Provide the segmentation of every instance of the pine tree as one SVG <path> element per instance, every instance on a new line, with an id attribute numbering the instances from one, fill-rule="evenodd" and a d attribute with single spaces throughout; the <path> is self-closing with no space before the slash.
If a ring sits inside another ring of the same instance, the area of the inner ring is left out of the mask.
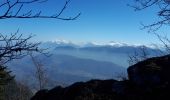
<path id="1" fill-rule="evenodd" d="M 0 86 L 5 85 L 11 80 L 14 78 L 10 75 L 11 71 L 7 71 L 7 67 L 1 66 L 0 67 Z"/>
<path id="2" fill-rule="evenodd" d="M 5 96 L 4 92 L 5 94 L 4 90 L 5 92 L 5 87 L 13 78 L 14 77 L 10 76 L 10 71 L 7 71 L 7 68 L 3 66 L 0 66 L 0 100 L 6 100 L 4 99 L 5 97 Z"/>

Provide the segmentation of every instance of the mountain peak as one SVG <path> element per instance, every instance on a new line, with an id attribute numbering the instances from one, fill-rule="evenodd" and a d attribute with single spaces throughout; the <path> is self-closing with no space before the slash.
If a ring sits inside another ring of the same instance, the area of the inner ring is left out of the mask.
<path id="1" fill-rule="evenodd" d="M 57 39 L 53 41 L 54 43 L 59 44 L 70 44 L 71 43 L 72 45 L 72 42 L 67 40 L 61 39 Z"/>
<path id="2" fill-rule="evenodd" d="M 153 45 L 149 44 L 145 45 L 139 44 L 133 44 L 122 42 L 113 41 L 107 42 L 103 43 L 105 42 L 92 42 L 94 41 L 90 42 L 75 42 L 63 39 L 57 39 L 55 40 L 50 42 L 50 41 L 47 43 L 51 43 L 56 46 L 66 46 L 81 47 L 92 47 L 107 46 L 118 47 L 122 47 L 126 46 L 127 47 L 128 46 L 133 47 L 137 47 L 144 46 L 150 48 L 157 48 Z"/>
<path id="3" fill-rule="evenodd" d="M 128 46 L 129 44 L 121 42 L 110 41 L 108 44 L 108 45 L 113 46 L 121 47 L 122 46 Z"/>

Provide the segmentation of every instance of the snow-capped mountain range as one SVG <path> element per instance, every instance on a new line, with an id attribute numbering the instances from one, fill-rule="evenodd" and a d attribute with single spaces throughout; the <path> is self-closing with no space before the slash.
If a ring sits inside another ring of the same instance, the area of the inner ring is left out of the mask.
<path id="1" fill-rule="evenodd" d="M 133 44 L 121 42 L 112 41 L 104 43 L 98 42 L 82 42 L 76 43 L 68 40 L 60 39 L 55 39 L 57 40 L 45 42 L 45 44 L 51 45 L 50 44 L 52 45 L 52 43 L 54 47 L 54 45 L 57 46 L 66 46 L 81 47 L 101 47 L 105 46 L 120 47 L 139 47 L 144 46 L 148 48 L 153 48 L 154 49 L 158 47 L 159 46 L 156 46 L 152 44 L 143 45 L 141 44 Z M 159 47 L 161 47 L 160 45 Z"/>
<path id="2" fill-rule="evenodd" d="M 50 50 L 48 50 L 54 54 L 59 54 L 70 55 L 76 57 L 88 59 L 91 59 L 101 61 L 107 61 L 112 62 L 119 65 L 124 66 L 128 66 L 127 60 L 128 60 L 129 55 L 134 55 L 132 54 L 137 53 L 142 54 L 142 50 L 144 50 L 145 49 L 147 53 L 148 53 L 150 57 L 157 56 L 159 55 L 160 51 L 157 47 L 154 47 L 154 45 L 148 45 L 132 44 L 125 43 L 112 41 L 107 43 L 92 42 L 88 42 L 74 43 L 75 42 L 59 39 L 58 39 L 54 41 L 51 41 L 43 43 L 43 47 L 48 48 L 50 48 Z"/>
<path id="3" fill-rule="evenodd" d="M 143 45 L 136 44 L 134 45 L 126 43 L 112 41 L 107 43 L 92 42 L 88 42 L 74 43 L 75 42 L 60 39 L 56 39 L 58 40 L 45 42 L 40 45 L 44 48 L 49 48 L 48 50 L 50 54 L 53 54 L 51 56 L 47 57 L 43 55 L 36 55 L 36 57 L 45 67 L 48 71 L 48 74 L 52 81 L 59 81 L 59 83 L 62 83 L 71 84 L 74 82 L 81 81 L 85 81 L 91 79 L 99 78 L 100 79 L 105 79 L 116 78 L 116 75 L 123 72 L 126 76 L 126 69 L 129 65 L 129 55 L 134 55 L 132 54 L 137 53 L 141 54 L 141 46 Z M 31 76 L 30 73 L 35 70 L 31 60 L 28 58 L 26 58 L 21 60 L 15 61 L 9 64 L 9 65 L 15 74 L 18 79 L 22 79 L 22 76 L 26 75 Z M 155 49 L 150 45 L 148 45 L 144 47 L 146 47 L 147 51 L 146 51 L 149 55 L 149 57 L 158 56 L 158 54 L 159 50 Z"/>

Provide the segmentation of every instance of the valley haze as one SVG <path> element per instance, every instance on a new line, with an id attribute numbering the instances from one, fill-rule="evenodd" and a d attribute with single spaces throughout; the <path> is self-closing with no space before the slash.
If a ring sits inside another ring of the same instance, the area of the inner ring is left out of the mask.
<path id="1" fill-rule="evenodd" d="M 49 48 L 48 51 L 51 55 L 52 56 L 47 57 L 43 55 L 37 54 L 35 56 L 36 59 L 42 63 L 46 70 L 46 73 L 51 81 L 56 83 L 52 85 L 49 86 L 52 87 L 56 85 L 69 85 L 75 83 L 73 82 L 82 81 L 86 81 L 92 79 L 119 79 L 121 75 L 123 77 L 127 77 L 127 74 L 126 69 L 129 65 L 128 63 L 129 55 L 133 55 L 135 51 L 136 52 L 141 52 L 141 47 L 143 47 L 143 45 L 132 45 L 124 43 L 114 42 L 112 41 L 108 43 L 103 44 L 95 43 L 90 42 L 82 44 L 76 44 L 70 41 L 63 40 L 59 40 L 55 41 L 44 42 L 41 44 L 41 48 Z M 20 80 L 24 80 L 24 77 L 28 77 L 26 81 L 33 80 L 35 73 L 35 68 L 30 58 L 31 57 L 26 57 L 20 60 L 14 60 L 8 64 L 9 68 L 14 72 L 12 73 L 16 75 L 16 79 Z M 155 48 L 151 46 L 146 46 L 146 49 L 149 53 L 151 57 L 156 56 L 159 51 Z M 36 83 L 32 82 L 31 85 Z"/>

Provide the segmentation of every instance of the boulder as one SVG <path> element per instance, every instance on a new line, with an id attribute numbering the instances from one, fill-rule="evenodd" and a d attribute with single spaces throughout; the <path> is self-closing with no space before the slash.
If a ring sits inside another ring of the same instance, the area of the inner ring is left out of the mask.
<path id="1" fill-rule="evenodd" d="M 136 85 L 142 86 L 146 86 L 151 87 L 160 85 L 167 84 L 170 82 L 170 55 L 166 55 L 166 56 L 159 57 L 155 57 L 147 59 L 143 61 L 139 62 L 136 64 L 131 66 L 127 69 L 129 78 L 130 81 Z"/>

